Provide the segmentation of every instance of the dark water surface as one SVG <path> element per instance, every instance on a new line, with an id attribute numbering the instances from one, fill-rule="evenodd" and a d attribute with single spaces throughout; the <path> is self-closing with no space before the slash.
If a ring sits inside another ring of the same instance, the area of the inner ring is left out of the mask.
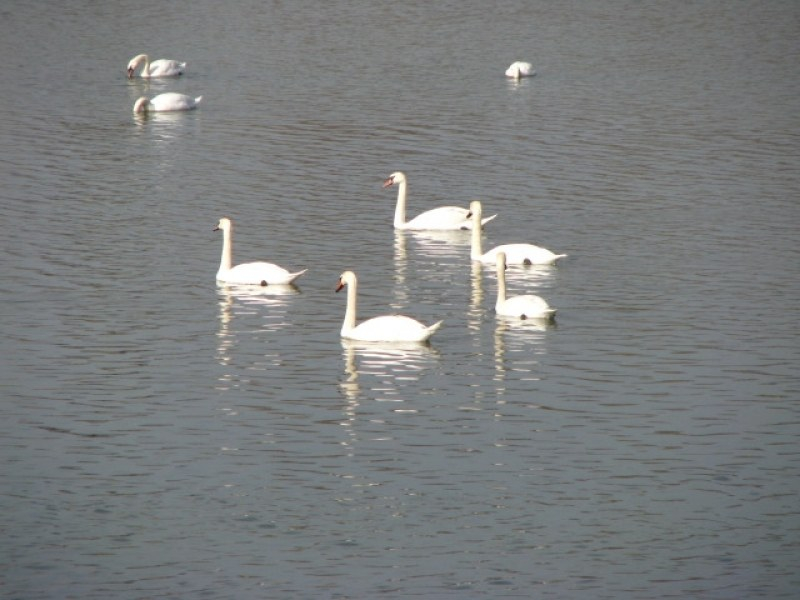
<path id="1" fill-rule="evenodd" d="M 798 378 L 800 129 L 797 37 L 800 9 L 796 2 L 289 2 L 70 2 L 57 5 L 9 0 L 0 9 L 0 208 L 4 225 L 0 513 L 0 594 L 8 598 L 794 598 L 800 585 L 800 382 Z M 437 205 L 483 200 L 485 212 L 500 215 L 485 230 L 484 248 L 520 240 L 570 254 L 557 268 L 510 268 L 509 292 L 540 294 L 559 310 L 555 325 L 499 319 L 494 315 L 495 274 L 470 263 L 468 234 L 393 233 L 394 190 L 379 186 L 396 169 L 409 177 L 409 217 Z M 395 311 L 444 324 L 429 346 L 397 347 L 343 343 L 338 336 L 346 299 L 332 289 L 345 268 L 359 274 L 361 318 Z M 236 223 L 235 260 L 264 259 L 307 272 L 295 288 L 242 290 L 215 285 L 222 238 L 211 230 L 223 214 Z M 136 97 L 167 91 L 205 97 L 195 112 L 138 119 L 130 112 Z M 188 61 L 187 74 L 178 80 L 127 81 L 124 66 L 139 52 Z M 533 61 L 538 74 L 515 85 L 502 74 L 517 59 Z"/>

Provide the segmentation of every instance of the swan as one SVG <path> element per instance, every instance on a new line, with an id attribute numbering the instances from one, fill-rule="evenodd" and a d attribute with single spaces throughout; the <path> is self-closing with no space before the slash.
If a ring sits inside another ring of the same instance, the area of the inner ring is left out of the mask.
<path id="1" fill-rule="evenodd" d="M 217 282 L 244 285 L 288 285 L 308 270 L 306 269 L 292 273 L 275 264 L 266 262 L 257 262 L 243 263 L 232 267 L 232 232 L 233 226 L 230 218 L 222 217 L 213 231 L 223 231 L 223 246 L 219 270 L 216 275 Z"/>
<path id="2" fill-rule="evenodd" d="M 187 95 L 173 92 L 159 94 L 151 99 L 143 96 L 136 100 L 133 109 L 134 113 L 160 112 L 173 111 L 182 111 L 195 109 L 202 99 L 202 96 L 194 98 Z"/>
<path id="3" fill-rule="evenodd" d="M 410 221 L 406 221 L 407 178 L 403 172 L 394 172 L 383 183 L 384 189 L 393 185 L 398 185 L 398 193 L 394 219 L 394 228 L 410 230 L 462 230 L 471 229 L 473 225 L 468 210 L 464 208 L 455 206 L 445 206 L 429 210 L 417 216 Z M 497 216 L 493 215 L 482 220 L 484 225 Z"/>
<path id="4" fill-rule="evenodd" d="M 525 243 L 506 244 L 498 246 L 483 254 L 482 250 L 481 229 L 480 224 L 482 213 L 482 207 L 480 201 L 471 201 L 470 207 L 473 223 L 471 242 L 471 260 L 486 263 L 495 263 L 497 252 L 505 252 L 507 264 L 546 265 L 554 264 L 557 259 L 567 256 L 566 254 L 556 254 L 545 248 Z"/>
<path id="5" fill-rule="evenodd" d="M 519 81 L 521 77 L 533 77 L 536 73 L 530 62 L 516 61 L 509 66 L 505 72 L 506 77 L 512 78 L 516 81 Z"/>
<path id="6" fill-rule="evenodd" d="M 147 54 L 139 54 L 130 60 L 127 67 L 127 74 L 128 78 L 133 78 L 138 67 L 143 64 L 144 65 L 140 74 L 141 77 L 146 78 L 177 76 L 182 75 L 186 66 L 186 62 L 181 62 L 169 59 L 160 59 L 150 62 L 149 58 Z"/>
<path id="7" fill-rule="evenodd" d="M 521 318 L 542 319 L 552 319 L 557 311 L 550 307 L 544 299 L 539 296 L 529 294 L 506 297 L 506 283 L 505 279 L 506 261 L 506 254 L 501 251 L 496 254 L 497 292 L 497 298 L 495 306 L 495 310 L 498 315 Z"/>
<path id="8" fill-rule="evenodd" d="M 412 318 L 401 315 L 391 315 L 374 317 L 356 325 L 357 281 L 355 273 L 351 271 L 346 271 L 341 274 L 336 289 L 336 293 L 347 285 L 347 305 L 341 333 L 342 338 L 368 342 L 425 342 L 438 330 L 442 323 L 440 320 L 429 327 Z"/>

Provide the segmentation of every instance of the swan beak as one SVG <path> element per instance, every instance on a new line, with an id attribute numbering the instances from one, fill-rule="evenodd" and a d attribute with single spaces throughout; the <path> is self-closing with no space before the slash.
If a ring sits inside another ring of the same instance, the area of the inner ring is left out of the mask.
<path id="1" fill-rule="evenodd" d="M 129 67 L 127 70 L 127 76 L 129 79 L 133 78 L 134 73 L 134 69 Z"/>
<path id="2" fill-rule="evenodd" d="M 337 293 L 342 290 L 345 286 L 345 285 L 340 279 L 338 282 L 335 290 Z"/>
<path id="3" fill-rule="evenodd" d="M 392 186 L 394 183 L 394 178 L 392 177 L 388 177 L 383 183 L 382 187 L 385 188 Z"/>
<path id="4" fill-rule="evenodd" d="M 216 226 L 211 230 L 214 232 L 219 231 L 221 229 L 218 225 Z"/>

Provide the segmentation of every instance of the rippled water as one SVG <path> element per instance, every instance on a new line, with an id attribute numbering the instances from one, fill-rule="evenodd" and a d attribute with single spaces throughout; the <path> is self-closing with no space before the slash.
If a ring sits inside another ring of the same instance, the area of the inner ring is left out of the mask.
<path id="1" fill-rule="evenodd" d="M 7 598 L 499 598 L 792 598 L 800 584 L 798 301 L 798 133 L 797 6 L 794 2 L 605 3 L 486 2 L 322 3 L 67 3 L 59 7 L 11 0 L 0 7 L 0 163 L 4 251 L 0 522 L 0 589 Z M 510 267 L 509 292 L 540 294 L 559 310 L 555 324 L 497 318 L 494 269 L 469 264 L 469 233 L 392 232 L 395 189 L 381 189 L 382 179 L 399 169 L 409 177 L 409 217 L 438 204 L 483 200 L 485 212 L 500 215 L 486 228 L 484 246 L 527 240 L 570 255 L 555 268 Z M 338 337 L 346 299 L 333 288 L 345 268 L 358 272 L 360 318 L 396 311 L 443 325 L 428 347 L 345 343 Z M 236 222 L 235 260 L 267 259 L 291 269 L 309 268 L 296 287 L 252 289 L 214 285 L 222 239 L 211 230 L 223 214 Z M 164 90 L 205 96 L 199 111 L 139 119 L 130 112 L 135 98 Z M 189 62 L 184 78 L 147 83 L 124 78 L 127 61 L 140 51 Z M 515 85 L 502 76 L 508 63 L 531 59 L 538 74 Z"/>

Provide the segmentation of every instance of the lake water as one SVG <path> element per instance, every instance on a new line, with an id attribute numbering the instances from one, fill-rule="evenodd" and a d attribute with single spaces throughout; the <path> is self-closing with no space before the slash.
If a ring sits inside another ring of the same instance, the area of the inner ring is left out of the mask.
<path id="1" fill-rule="evenodd" d="M 0 508 L 0 595 L 15 598 L 795 598 L 800 584 L 800 347 L 800 219 L 799 4 L 790 0 L 681 2 L 365 2 L 29 2 L 6 0 L 0 9 L 0 212 L 4 226 Z M 470 263 L 468 234 L 393 233 L 391 222 L 397 191 L 380 185 L 396 169 L 409 177 L 409 217 L 437 205 L 483 200 L 485 213 L 500 215 L 484 231 L 484 248 L 519 240 L 570 254 L 555 268 L 509 268 L 510 293 L 538 293 L 559 311 L 554 325 L 498 319 L 494 314 L 495 274 Z M 346 268 L 360 276 L 360 318 L 395 312 L 444 324 L 429 346 L 397 347 L 342 343 L 339 334 L 346 299 L 333 288 Z M 212 229 L 223 214 L 235 221 L 235 260 L 264 259 L 307 272 L 295 288 L 231 289 L 215 285 L 222 239 Z M 130 111 L 136 98 L 165 91 L 204 96 L 199 111 L 138 119 Z M 180 80 L 127 81 L 124 66 L 138 52 L 189 62 Z M 509 83 L 502 72 L 517 59 L 533 61 L 537 76 Z"/>

